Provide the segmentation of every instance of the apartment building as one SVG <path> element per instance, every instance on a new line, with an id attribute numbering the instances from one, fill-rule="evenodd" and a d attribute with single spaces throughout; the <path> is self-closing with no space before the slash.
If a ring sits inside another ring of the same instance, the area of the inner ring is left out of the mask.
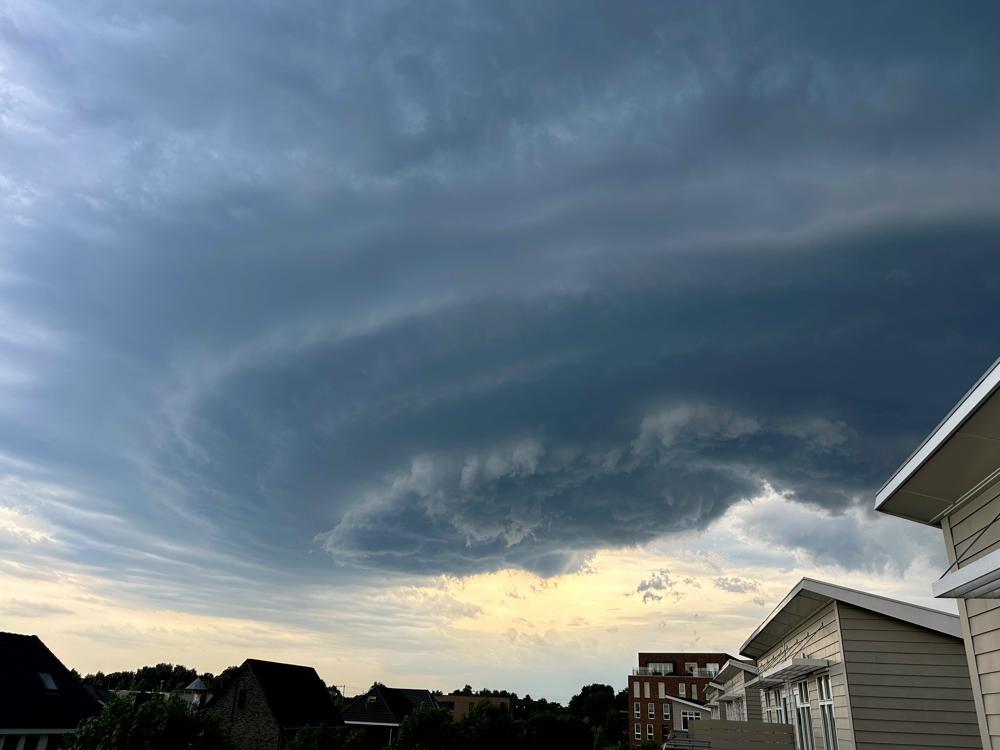
<path id="1" fill-rule="evenodd" d="M 685 728 L 690 721 L 710 718 L 710 711 L 705 705 L 705 692 L 709 683 L 731 657 L 723 653 L 639 652 L 638 665 L 628 677 L 628 692 L 631 704 L 630 719 L 631 728 L 630 739 L 633 746 L 649 741 L 661 742 L 673 728 Z"/>
<path id="2" fill-rule="evenodd" d="M 876 507 L 878 511 L 942 529 L 949 566 L 930 587 L 935 597 L 957 600 L 982 748 L 1000 750 L 1000 569 L 1000 393 L 1000 360 L 996 361 L 877 493 Z"/>
<path id="3" fill-rule="evenodd" d="M 745 687 L 762 691 L 761 711 L 765 722 L 794 725 L 797 750 L 883 750 L 897 748 L 981 748 L 972 690 L 957 616 L 815 580 L 802 579 L 743 644 L 739 653 L 755 661 L 760 674 Z"/>

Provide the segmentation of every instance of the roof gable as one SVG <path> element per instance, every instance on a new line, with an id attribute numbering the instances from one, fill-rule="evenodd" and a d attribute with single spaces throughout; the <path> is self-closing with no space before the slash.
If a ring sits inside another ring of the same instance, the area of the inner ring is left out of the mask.
<path id="1" fill-rule="evenodd" d="M 430 691 L 421 689 L 398 689 L 376 684 L 365 695 L 358 698 L 341 713 L 345 723 L 368 724 L 385 724 L 398 725 L 410 713 L 415 710 L 427 710 L 439 707 Z"/>
<path id="2" fill-rule="evenodd" d="M 755 659 L 768 652 L 788 634 L 803 624 L 831 602 L 838 601 L 956 638 L 962 638 L 958 616 L 936 610 L 807 578 L 803 578 L 749 637 L 740 648 L 740 654 Z"/>
<path id="3" fill-rule="evenodd" d="M 0 729 L 73 729 L 83 720 L 100 712 L 100 704 L 46 646 L 37 636 L 0 632 Z"/>
<path id="4" fill-rule="evenodd" d="M 324 723 L 328 725 L 341 723 L 338 711 L 326 686 L 312 667 L 252 659 L 247 659 L 241 668 L 249 671 L 256 680 L 277 723 L 284 729 Z"/>

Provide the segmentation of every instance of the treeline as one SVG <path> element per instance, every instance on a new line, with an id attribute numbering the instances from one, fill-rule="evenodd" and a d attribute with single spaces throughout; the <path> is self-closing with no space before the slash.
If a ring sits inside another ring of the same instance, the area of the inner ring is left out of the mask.
<path id="1" fill-rule="evenodd" d="M 161 663 L 155 665 L 145 666 L 133 671 L 119 671 L 107 673 L 99 672 L 85 675 L 81 678 L 84 683 L 108 690 L 125 690 L 145 692 L 171 692 L 183 689 L 199 676 L 210 691 L 216 690 L 227 678 L 237 670 L 237 666 L 229 666 L 217 676 L 209 672 L 199 673 L 194 669 L 168 663 Z"/>

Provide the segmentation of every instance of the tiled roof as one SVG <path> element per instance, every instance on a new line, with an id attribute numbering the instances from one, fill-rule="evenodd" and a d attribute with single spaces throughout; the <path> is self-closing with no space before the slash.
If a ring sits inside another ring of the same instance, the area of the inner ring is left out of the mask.
<path id="1" fill-rule="evenodd" d="M 73 729 L 82 721 L 100 711 L 100 704 L 87 692 L 82 684 L 55 656 L 37 636 L 8 633 L 0 633 L 0 729 Z"/>
<path id="2" fill-rule="evenodd" d="M 357 699 L 341 713 L 345 723 L 399 725 L 405 717 L 414 710 L 425 710 L 436 708 L 437 704 L 429 691 L 420 689 L 398 689 L 376 684 L 367 694 Z"/>
<path id="3" fill-rule="evenodd" d="M 254 659 L 247 659 L 244 665 L 249 668 L 257 680 L 274 717 L 281 727 L 290 728 L 322 724 L 332 725 L 341 723 L 339 714 L 326 686 L 312 667 L 273 662 Z"/>

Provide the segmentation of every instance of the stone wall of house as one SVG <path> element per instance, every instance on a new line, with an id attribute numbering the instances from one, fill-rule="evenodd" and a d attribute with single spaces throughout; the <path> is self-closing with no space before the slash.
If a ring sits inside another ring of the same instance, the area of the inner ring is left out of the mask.
<path id="1" fill-rule="evenodd" d="M 259 684 L 248 667 L 244 666 L 213 700 L 211 706 L 206 709 L 215 712 L 220 718 L 231 739 L 240 750 L 274 750 L 279 747 L 281 736 L 280 727 L 272 715 Z M 245 699 L 241 702 L 239 697 L 241 690 L 245 690 Z"/>

